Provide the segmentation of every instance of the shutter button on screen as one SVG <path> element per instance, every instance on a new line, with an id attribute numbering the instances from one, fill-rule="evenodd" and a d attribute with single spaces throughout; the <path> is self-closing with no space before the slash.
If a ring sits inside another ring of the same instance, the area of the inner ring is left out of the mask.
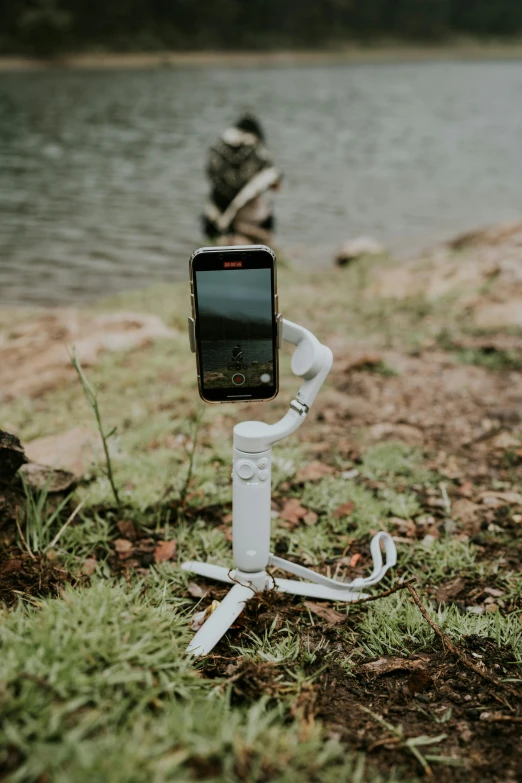
<path id="1" fill-rule="evenodd" d="M 240 461 L 237 467 L 237 472 L 240 478 L 244 480 L 248 480 L 252 478 L 254 474 L 254 467 L 252 463 L 245 461 Z"/>

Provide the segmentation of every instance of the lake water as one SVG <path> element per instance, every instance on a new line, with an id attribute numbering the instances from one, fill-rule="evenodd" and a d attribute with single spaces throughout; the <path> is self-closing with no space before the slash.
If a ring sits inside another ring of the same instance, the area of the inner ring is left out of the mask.
<path id="1" fill-rule="evenodd" d="M 198 219 L 206 191 L 203 169 L 206 148 L 242 109 L 254 108 L 265 122 L 269 144 L 286 176 L 283 189 L 277 196 L 278 242 L 303 264 L 329 264 L 335 246 L 350 236 L 368 234 L 405 253 L 474 225 L 518 217 L 522 207 L 522 62 L 438 62 L 296 67 L 197 67 L 110 71 L 45 70 L 21 73 L 0 73 L 0 302 L 49 304 L 81 301 L 163 280 L 186 279 L 188 256 L 201 242 Z"/>

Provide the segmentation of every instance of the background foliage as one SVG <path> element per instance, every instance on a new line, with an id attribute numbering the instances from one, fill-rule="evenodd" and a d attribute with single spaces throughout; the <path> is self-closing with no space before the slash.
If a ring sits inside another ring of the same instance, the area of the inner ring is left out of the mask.
<path id="1" fill-rule="evenodd" d="M 216 0 L 113 0 L 109 3 L 98 0 L 4 0 L 0 7 L 0 52 L 49 55 L 65 51 L 92 48 L 120 50 L 188 49 L 218 47 L 230 48 L 311 47 L 333 44 L 352 39 L 360 40 L 391 37 L 396 39 L 434 41 L 457 35 L 488 36 L 513 36 L 522 33 L 522 3 L 518 0 L 375 0 Z"/>

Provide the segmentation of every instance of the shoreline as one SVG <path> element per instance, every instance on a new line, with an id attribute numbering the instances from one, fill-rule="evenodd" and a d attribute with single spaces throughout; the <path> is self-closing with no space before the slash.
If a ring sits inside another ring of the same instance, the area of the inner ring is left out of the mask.
<path id="1" fill-rule="evenodd" d="M 289 67 L 313 65 L 334 65 L 397 62 L 436 62 L 454 60 L 470 61 L 481 60 L 522 60 L 522 41 L 505 43 L 454 42 L 442 45 L 410 45 L 405 44 L 364 46 L 358 43 L 344 49 L 251 51 L 224 51 L 216 50 L 141 52 L 118 53 L 110 52 L 89 52 L 72 54 L 47 60 L 22 56 L 0 56 L 0 72 L 12 72 L 56 69 L 60 68 L 78 70 L 172 67 L 206 67 L 210 66 L 237 67 Z"/>

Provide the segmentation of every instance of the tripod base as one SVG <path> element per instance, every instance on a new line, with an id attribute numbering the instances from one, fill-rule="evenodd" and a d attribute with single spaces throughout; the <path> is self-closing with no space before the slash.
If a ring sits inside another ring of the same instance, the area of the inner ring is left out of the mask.
<path id="1" fill-rule="evenodd" d="M 358 591 L 339 589 L 309 582 L 274 578 L 264 570 L 250 573 L 237 570 L 230 570 L 224 567 L 196 561 L 182 563 L 181 569 L 198 575 L 234 585 L 228 594 L 199 630 L 188 647 L 187 652 L 197 657 L 209 653 L 231 626 L 242 611 L 247 601 L 257 592 L 269 589 L 276 589 L 283 593 L 316 598 L 326 600 L 352 602 L 368 596 Z"/>

